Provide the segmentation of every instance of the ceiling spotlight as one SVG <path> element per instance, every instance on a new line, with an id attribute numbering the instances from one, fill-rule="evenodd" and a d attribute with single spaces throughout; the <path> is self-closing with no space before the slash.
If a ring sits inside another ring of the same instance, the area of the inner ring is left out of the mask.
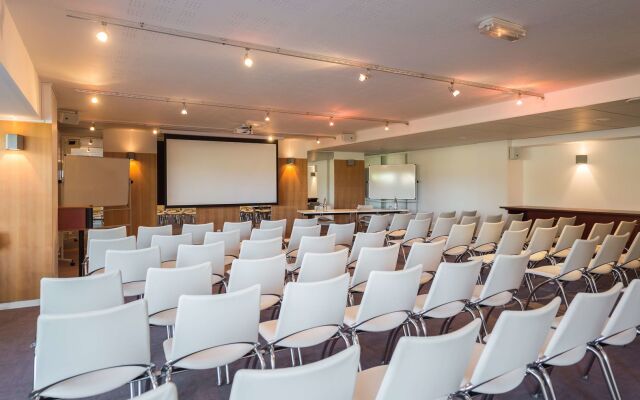
<path id="1" fill-rule="evenodd" d="M 184 101 L 182 104 L 183 106 L 181 112 L 182 115 L 187 115 L 188 113 L 186 106 L 186 104 Z"/>
<path id="2" fill-rule="evenodd" d="M 96 127 L 95 129 L 95 125 L 96 124 L 92 123 L 89 129 L 91 131 L 95 131 Z"/>
<path id="3" fill-rule="evenodd" d="M 521 106 L 523 103 L 523 101 L 521 97 L 521 95 L 519 92 L 518 96 L 518 100 L 517 98 L 516 104 L 517 106 Z"/>
<path id="4" fill-rule="evenodd" d="M 90 138 L 88 143 L 90 147 L 92 144 L 93 146 L 93 138 Z"/>
<path id="5" fill-rule="evenodd" d="M 333 127 L 334 125 L 333 117 L 330 117 L 329 122 L 329 126 Z"/>
<path id="6" fill-rule="evenodd" d="M 268 112 L 267 111 L 264 119 L 267 122 L 271 121 L 270 120 L 270 113 Z"/>
<path id="7" fill-rule="evenodd" d="M 386 122 L 385 125 L 385 131 L 389 131 L 390 127 L 389 129 L 389 122 Z"/>
<path id="8" fill-rule="evenodd" d="M 449 90 L 453 97 L 457 97 L 461 92 L 457 89 L 454 88 L 454 84 L 453 81 L 449 87 Z"/>
<path id="9" fill-rule="evenodd" d="M 320 144 L 320 139 L 318 138 L 316 138 L 316 144 Z"/>
<path id="10" fill-rule="evenodd" d="M 244 59 L 244 65 L 249 68 L 252 67 L 253 63 L 253 61 L 251 57 L 250 56 L 250 51 L 247 47 Z"/>
<path id="11" fill-rule="evenodd" d="M 91 152 L 90 147 L 87 147 L 86 153 L 87 151 L 88 153 Z"/>
<path id="12" fill-rule="evenodd" d="M 274 141 L 274 137 L 270 135 L 267 140 L 270 142 L 273 142 Z"/>
<path id="13" fill-rule="evenodd" d="M 158 130 L 157 129 L 153 129 L 152 132 L 155 136 L 156 135 L 158 134 Z"/>
<path id="14" fill-rule="evenodd" d="M 106 27 L 107 26 L 106 22 L 102 22 L 102 30 L 97 33 L 96 36 L 97 40 L 103 43 L 106 43 L 108 40 L 108 35 Z"/>
<path id="15" fill-rule="evenodd" d="M 367 68 L 366 72 L 362 72 L 360 73 L 358 78 L 360 82 L 363 82 L 370 78 L 369 70 Z"/>
<path id="16" fill-rule="evenodd" d="M 90 100 L 92 104 L 97 104 L 99 101 L 98 97 L 96 96 L 92 96 Z"/>

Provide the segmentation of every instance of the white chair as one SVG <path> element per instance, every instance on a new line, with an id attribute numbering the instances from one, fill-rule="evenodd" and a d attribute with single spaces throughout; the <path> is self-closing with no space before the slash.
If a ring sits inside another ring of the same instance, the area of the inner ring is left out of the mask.
<path id="1" fill-rule="evenodd" d="M 452 218 L 456 216 L 456 211 L 443 211 L 442 213 L 441 211 L 438 217 L 439 218 Z"/>
<path id="2" fill-rule="evenodd" d="M 393 271 L 396 269 L 399 251 L 399 244 L 386 247 L 374 248 L 363 248 L 357 261 L 350 284 L 350 293 L 360 293 L 364 292 L 370 275 L 372 271 Z M 353 300 L 350 296 L 351 304 L 353 304 Z"/>
<path id="3" fill-rule="evenodd" d="M 442 256 L 446 242 L 442 241 L 437 242 L 427 243 L 416 243 L 412 246 L 404 265 L 405 269 L 420 265 L 422 266 L 422 273 L 420 279 L 420 287 L 424 286 L 427 283 L 433 278 L 442 259 Z"/>
<path id="4" fill-rule="evenodd" d="M 167 330 L 167 337 L 171 337 L 171 327 L 175 325 L 176 313 L 179 299 L 181 295 L 206 295 L 211 294 L 211 283 L 210 285 L 211 268 L 210 263 L 204 263 L 199 265 L 188 267 L 170 269 L 160 268 L 153 268 L 148 270 L 144 294 L 144 298 L 148 304 L 149 324 L 153 326 L 164 326 Z"/>
<path id="5" fill-rule="evenodd" d="M 539 218 L 534 221 L 532 226 L 527 237 L 526 243 L 529 243 L 532 239 L 535 232 L 538 228 L 550 228 L 552 227 L 554 222 L 554 217 L 546 219 Z"/>
<path id="6" fill-rule="evenodd" d="M 262 228 L 258 229 L 256 228 L 251 231 L 250 240 L 266 240 L 270 239 L 279 238 L 282 242 L 283 236 L 283 230 L 279 225 L 278 227 L 266 229 L 267 228 Z"/>
<path id="7" fill-rule="evenodd" d="M 204 243 L 205 236 L 207 232 L 214 232 L 214 224 L 212 221 L 211 223 L 195 224 L 183 224 L 181 232 L 183 234 L 191 233 L 192 237 L 192 243 L 195 245 L 200 245 Z"/>
<path id="8" fill-rule="evenodd" d="M 351 249 L 353 243 L 355 230 L 355 223 L 341 224 L 337 224 L 335 223 L 328 226 L 327 235 L 335 235 L 336 250 L 338 250 L 345 247 Z"/>
<path id="9" fill-rule="evenodd" d="M 89 252 L 89 257 L 86 266 L 85 275 L 89 275 L 104 269 L 106 253 L 109 250 L 134 250 L 136 247 L 136 240 L 135 236 L 129 236 L 129 237 L 114 239 L 91 239 L 91 249 Z"/>
<path id="10" fill-rule="evenodd" d="M 415 215 L 414 219 L 417 220 L 427 220 L 425 219 L 433 220 L 434 214 L 433 212 L 417 212 Z"/>
<path id="11" fill-rule="evenodd" d="M 153 235 L 151 241 L 151 247 L 158 247 L 160 250 L 161 261 L 163 267 L 175 267 L 175 262 L 177 258 L 178 247 L 183 244 L 190 245 L 192 244 L 192 235 L 189 233 L 185 234 L 169 236 L 159 235 Z"/>
<path id="12" fill-rule="evenodd" d="M 259 326 L 259 333 L 266 343 L 266 347 L 270 353 L 271 368 L 275 368 L 275 352 L 276 346 L 291 349 L 292 366 L 295 366 L 294 348 L 298 348 L 298 360 L 299 366 L 303 364 L 300 348 L 311 347 L 341 336 L 348 347 L 349 343 L 346 337 L 342 336 L 341 328 L 345 311 L 349 279 L 349 275 L 345 274 L 329 280 L 308 283 L 292 282 L 285 286 L 283 298 L 278 319 L 261 322 Z"/>
<path id="13" fill-rule="evenodd" d="M 329 253 L 335 250 L 335 235 L 328 235 L 326 236 L 306 236 L 302 237 L 298 251 L 296 253 L 295 262 L 287 264 L 287 273 L 292 279 L 301 266 L 306 254 L 309 253 Z"/>
<path id="14" fill-rule="evenodd" d="M 239 257 L 240 245 L 240 230 L 233 230 L 226 232 L 206 232 L 205 237 L 204 244 L 207 244 L 219 242 L 224 242 L 225 248 L 225 265 L 230 265 L 233 260 L 234 259 Z"/>
<path id="15" fill-rule="evenodd" d="M 503 215 L 501 214 L 496 214 L 492 215 L 487 215 L 484 221 L 486 223 L 495 223 L 504 222 L 503 219 Z M 504 223 L 503 226 L 504 228 Z"/>
<path id="16" fill-rule="evenodd" d="M 426 337 L 404 337 L 399 340 L 389 364 L 374 367 L 358 373 L 353 400 L 398 400 L 448 399 L 455 394 L 459 389 L 472 354 L 476 337 L 479 331 L 480 321 L 477 319 L 456 331 L 445 335 Z M 439 363 L 438 360 L 447 360 Z"/>
<path id="17" fill-rule="evenodd" d="M 291 235 L 287 242 L 286 252 L 287 256 L 291 257 L 295 257 L 298 249 L 300 246 L 301 239 L 306 236 L 311 237 L 316 237 L 320 236 L 321 229 L 321 225 L 315 225 L 311 226 L 294 226 L 292 230 Z"/>
<path id="18" fill-rule="evenodd" d="M 325 400 L 329 399 L 344 400 L 350 400 L 353 395 L 359 360 L 360 350 L 359 346 L 352 346 L 328 358 L 302 366 L 263 371 L 243 369 L 236 373 L 229 400 L 254 400 L 258 399 L 271 400 Z"/>
<path id="19" fill-rule="evenodd" d="M 585 272 L 591 279 L 594 291 L 597 291 L 597 279 L 601 276 L 613 273 L 615 278 L 624 283 L 622 275 L 614 268 L 621 256 L 624 250 L 630 234 L 627 233 L 623 235 L 607 235 L 607 236 L 591 262 Z"/>
<path id="20" fill-rule="evenodd" d="M 332 215 L 326 214 L 328 215 L 320 215 L 316 218 L 318 218 L 318 224 L 323 225 L 329 225 L 333 223 L 334 223 L 334 216 Z M 314 211 L 322 212 L 329 211 L 329 213 L 334 208 L 330 205 L 321 206 L 323 205 L 318 205 L 314 207 Z"/>
<path id="21" fill-rule="evenodd" d="M 514 231 L 508 230 L 503 233 L 496 249 L 495 253 L 484 254 L 476 256 L 469 257 L 470 260 L 481 260 L 484 266 L 490 266 L 493 262 L 496 256 L 500 254 L 509 255 L 516 255 L 521 253 L 526 239 L 527 229 L 524 229 L 519 231 Z"/>
<path id="22" fill-rule="evenodd" d="M 559 217 L 555 226 L 557 227 L 557 238 L 561 235 L 563 231 L 565 226 L 574 226 L 577 219 L 576 215 L 571 217 Z"/>
<path id="23" fill-rule="evenodd" d="M 412 216 L 408 213 L 399 213 L 393 215 L 388 230 L 388 236 L 393 238 L 400 237 L 404 236 Z"/>
<path id="24" fill-rule="evenodd" d="M 151 227 L 141 226 L 138 227 L 137 238 L 137 249 L 147 248 L 151 246 L 152 236 L 157 235 L 171 236 L 173 233 L 172 229 L 172 225 L 166 225 L 162 226 L 155 226 Z"/>
<path id="25" fill-rule="evenodd" d="M 243 222 L 224 222 L 223 227 L 223 232 L 238 231 L 240 236 L 240 241 L 248 240 L 250 238 L 252 227 L 252 221 L 245 221 Z"/>
<path id="26" fill-rule="evenodd" d="M 178 400 L 178 394 L 176 386 L 170 382 L 161 385 L 154 389 L 134 398 L 136 400 Z"/>
<path id="27" fill-rule="evenodd" d="M 260 229 L 271 229 L 281 227 L 284 236 L 284 232 L 286 232 L 287 223 L 287 219 L 281 219 L 279 220 L 261 220 L 260 225 Z"/>
<path id="28" fill-rule="evenodd" d="M 60 398 L 67 399 L 93 396 L 108 392 L 146 375 L 156 388 L 156 382 L 150 358 L 150 341 L 145 300 L 140 300 L 104 310 L 84 312 L 62 315 L 43 314 L 38 317 L 34 369 L 34 386 L 29 398 Z M 91 340 L 71 340 L 69 336 L 84 338 Z"/>
<path id="29" fill-rule="evenodd" d="M 409 221 L 408 227 L 401 238 L 397 239 L 388 240 L 388 243 L 393 244 L 400 244 L 403 256 L 406 260 L 405 248 L 410 248 L 415 243 L 424 242 L 427 236 L 431 220 L 430 219 L 418 220 L 413 219 Z"/>
<path id="30" fill-rule="evenodd" d="M 120 272 L 106 272 L 102 274 L 97 274 L 92 276 L 73 278 L 42 278 L 40 282 L 40 315 L 65 314 L 81 313 L 91 311 L 106 309 L 120 305 L 124 303 Z"/>
<path id="31" fill-rule="evenodd" d="M 508 228 L 509 231 L 519 231 L 525 229 L 528 231 L 532 224 L 532 220 L 520 221 L 515 220 L 517 221 L 512 221 L 510 226 Z"/>
<path id="32" fill-rule="evenodd" d="M 548 304 L 535 310 L 523 311 L 503 311 L 500 315 L 486 345 L 476 343 L 473 356 L 465 377 L 466 384 L 460 393 L 469 398 L 470 393 L 485 394 L 491 395 L 509 392 L 521 384 L 527 374 L 536 379 L 543 389 L 544 399 L 549 398 L 546 389 L 544 379 L 536 369 L 528 366 L 536 361 L 560 304 L 560 298 L 555 298 Z"/>
<path id="33" fill-rule="evenodd" d="M 261 240 L 248 240 L 242 241 L 240 249 L 239 259 L 260 259 L 273 257 L 282 253 L 282 242 L 280 238 L 273 238 L 275 239 Z"/>
<path id="34" fill-rule="evenodd" d="M 627 234 L 631 235 L 635 229 L 635 228 L 637 224 L 637 220 L 632 220 L 634 221 L 620 221 L 614 233 L 614 235 L 618 235 L 616 236 Z"/>
<path id="35" fill-rule="evenodd" d="M 482 225 L 476 239 L 469 247 L 470 252 L 475 255 L 494 252 L 499 241 L 503 231 L 504 222 L 501 221 L 497 222 L 491 222 L 485 221 Z"/>
<path id="36" fill-rule="evenodd" d="M 554 262 L 549 256 L 555 237 L 556 237 L 557 227 L 553 226 L 548 228 L 538 227 L 535 231 L 527 247 L 523 252 L 527 252 L 530 256 L 530 265 L 534 267 L 543 260 L 547 259 L 551 262 Z"/>
<path id="37" fill-rule="evenodd" d="M 293 223 L 293 227 L 310 227 L 318 225 L 318 218 L 295 218 Z"/>
<path id="38" fill-rule="evenodd" d="M 568 255 L 570 248 L 574 245 L 575 241 L 581 238 L 584 232 L 586 224 L 582 223 L 584 224 L 578 225 L 566 225 L 563 229 L 553 248 L 550 251 L 550 257 L 553 257 L 555 259 L 564 259 Z"/>
<path id="39" fill-rule="evenodd" d="M 453 225 L 447 238 L 443 255 L 445 257 L 449 256 L 454 257 L 456 261 L 460 261 L 467 252 L 475 231 L 475 223 L 467 225 L 459 225 L 457 224 Z"/>
<path id="40" fill-rule="evenodd" d="M 629 279 L 626 271 L 634 271 L 637 279 L 638 275 L 638 270 L 640 267 L 640 233 L 638 233 L 629 248 L 628 251 L 621 255 L 615 268 L 625 280 L 625 284 L 629 284 Z"/>
<path id="41" fill-rule="evenodd" d="M 98 228 L 88 229 L 87 234 L 87 257 L 91 247 L 91 240 L 96 239 L 104 240 L 105 239 L 119 239 L 127 237 L 127 231 L 126 226 L 118 226 L 120 227 L 108 228 Z"/>
<path id="42" fill-rule="evenodd" d="M 444 218 L 446 217 L 438 217 L 430 234 L 425 240 L 428 241 L 445 240 L 449 234 L 453 226 L 457 222 L 455 217 Z"/>
<path id="43" fill-rule="evenodd" d="M 212 270 L 211 281 L 211 286 L 223 282 L 225 270 L 225 249 L 224 242 L 216 242 L 216 243 L 197 245 L 188 245 L 182 244 L 178 247 L 176 263 L 176 268 L 188 267 L 198 265 L 209 262 Z"/>
<path id="44" fill-rule="evenodd" d="M 128 297 L 133 296 L 140 296 L 144 294 L 145 283 L 148 269 L 161 267 L 160 252 L 158 247 L 149 247 L 149 248 L 130 250 L 108 250 L 106 254 L 105 268 L 105 272 L 120 271 L 122 282 L 122 289 L 124 296 Z"/>
<path id="45" fill-rule="evenodd" d="M 474 236 L 480 227 L 480 217 L 481 216 L 478 215 L 474 216 L 462 216 L 460 219 L 459 225 L 465 225 L 474 224 L 475 227 Z"/>
<path id="46" fill-rule="evenodd" d="M 524 217 L 524 213 L 518 213 L 514 214 L 507 214 L 504 227 L 502 228 L 507 231 L 510 227 L 512 222 L 515 221 L 522 221 Z"/>
<path id="47" fill-rule="evenodd" d="M 286 258 L 284 254 L 280 254 L 274 257 L 261 259 L 240 259 L 234 260 L 230 272 L 229 281 L 227 290 L 229 293 L 247 288 L 257 284 L 260 288 L 261 297 L 260 302 L 260 310 L 265 310 L 278 304 L 282 297 L 284 285 Z"/>
<path id="48" fill-rule="evenodd" d="M 601 245 L 607 235 L 611 234 L 613 230 L 614 223 L 613 221 L 608 223 L 594 223 L 590 232 L 587 239 L 589 240 L 597 238 L 597 245 Z"/>
<path id="49" fill-rule="evenodd" d="M 372 215 L 367 226 L 366 233 L 374 233 L 384 231 L 386 231 L 388 224 L 389 226 L 390 215 L 386 214 L 382 215 Z"/>
<path id="50" fill-rule="evenodd" d="M 349 266 L 358 260 L 360 253 L 363 248 L 370 248 L 368 247 L 376 248 L 383 247 L 386 236 L 384 232 L 370 233 L 358 232 L 355 236 L 354 242 L 351 250 L 347 265 Z"/>
<path id="51" fill-rule="evenodd" d="M 181 295 L 179 301 L 175 326 L 175 335 L 162 343 L 166 362 L 161 370 L 170 382 L 173 369 L 198 370 L 210 369 L 225 366 L 250 354 L 257 357 L 264 370 L 264 362 L 259 350 L 258 334 L 260 291 L 259 286 L 255 285 L 245 289 L 225 294 L 213 295 Z M 229 383 L 228 368 L 225 380 Z"/>
<path id="52" fill-rule="evenodd" d="M 348 256 L 348 250 L 345 248 L 337 251 L 328 253 L 306 253 L 301 265 L 297 279 L 297 282 L 315 282 L 334 278 L 341 275 L 345 272 Z"/>

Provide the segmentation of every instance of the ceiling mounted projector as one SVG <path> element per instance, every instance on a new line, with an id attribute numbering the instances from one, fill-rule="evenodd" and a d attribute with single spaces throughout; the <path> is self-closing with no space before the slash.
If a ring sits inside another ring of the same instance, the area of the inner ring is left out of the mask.
<path id="1" fill-rule="evenodd" d="M 481 21 L 478 28 L 481 33 L 494 38 L 503 39 L 507 40 L 511 42 L 516 41 L 522 38 L 526 37 L 526 31 L 523 26 L 518 24 L 494 17 Z"/>

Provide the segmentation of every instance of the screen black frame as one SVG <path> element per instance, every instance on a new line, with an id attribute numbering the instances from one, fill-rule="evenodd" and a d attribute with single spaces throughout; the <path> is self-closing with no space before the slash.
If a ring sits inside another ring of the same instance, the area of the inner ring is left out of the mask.
<path id="1" fill-rule="evenodd" d="M 278 144 L 277 140 L 272 142 L 266 139 L 254 139 L 217 137 L 190 135 L 164 134 L 164 140 L 157 142 L 157 198 L 158 204 L 163 205 L 167 208 L 192 208 L 242 206 L 254 206 L 279 205 L 279 190 L 280 182 Z M 221 142 L 250 143 L 254 143 L 275 145 L 275 156 L 276 192 L 276 202 L 258 203 L 241 203 L 219 204 L 199 204 L 167 205 L 167 194 L 168 190 L 167 183 L 167 171 L 168 165 L 167 161 L 166 144 L 166 140 L 216 141 Z"/>

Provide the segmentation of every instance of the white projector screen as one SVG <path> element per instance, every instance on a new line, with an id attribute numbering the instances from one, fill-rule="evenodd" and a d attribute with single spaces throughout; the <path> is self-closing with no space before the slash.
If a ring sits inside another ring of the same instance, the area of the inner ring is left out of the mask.
<path id="1" fill-rule="evenodd" d="M 277 144 L 263 141 L 231 141 L 222 139 L 200 138 L 191 138 L 187 139 L 168 135 L 165 140 L 166 194 L 166 205 L 170 207 L 181 207 L 200 206 L 277 204 Z"/>
<path id="2" fill-rule="evenodd" d="M 400 200 L 412 200 L 416 199 L 416 166 L 413 164 L 405 164 L 401 165 L 373 165 L 369 166 L 368 187 L 369 192 L 368 196 L 370 199 L 385 200 L 396 198 Z"/>

